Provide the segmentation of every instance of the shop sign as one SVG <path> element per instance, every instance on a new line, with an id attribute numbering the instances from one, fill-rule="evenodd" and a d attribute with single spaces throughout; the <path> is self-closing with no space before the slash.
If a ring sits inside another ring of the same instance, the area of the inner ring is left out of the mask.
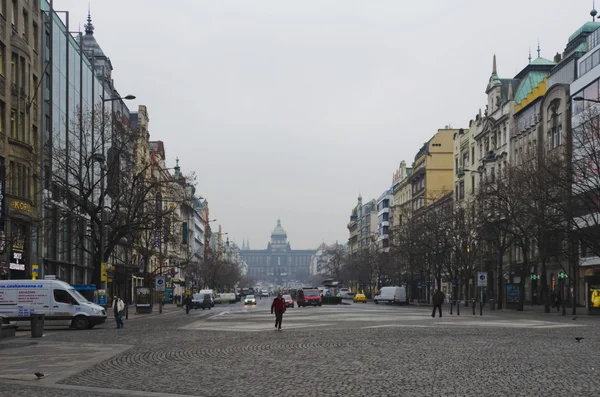
<path id="1" fill-rule="evenodd" d="M 31 207 L 28 203 L 21 201 L 17 200 L 13 200 L 11 203 L 11 207 L 16 210 L 22 212 L 31 213 L 32 211 Z"/>
<path id="2" fill-rule="evenodd" d="M 9 268 L 11 269 L 9 270 L 25 271 L 25 264 L 14 263 L 10 263 Z"/>
<path id="3" fill-rule="evenodd" d="M 106 262 L 102 262 L 101 265 L 101 280 L 102 282 L 106 282 L 107 280 L 107 266 Z"/>

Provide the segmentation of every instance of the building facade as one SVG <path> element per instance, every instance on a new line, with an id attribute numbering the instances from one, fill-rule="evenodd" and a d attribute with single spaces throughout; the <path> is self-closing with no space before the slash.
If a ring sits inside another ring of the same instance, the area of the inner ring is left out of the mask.
<path id="1" fill-rule="evenodd" d="M 279 219 L 276 226 L 271 233 L 271 239 L 265 250 L 253 250 L 242 248 L 240 252 L 242 258 L 248 267 L 248 275 L 254 279 L 258 280 L 275 282 L 280 284 L 291 281 L 308 281 L 311 259 L 317 250 L 293 250 L 290 244 L 287 240 L 287 233 L 283 228 Z"/>
<path id="2" fill-rule="evenodd" d="M 417 154 L 412 168 L 412 172 L 408 180 L 411 186 L 412 212 L 417 211 L 436 201 L 438 199 L 453 190 L 453 178 L 454 170 L 453 163 L 454 159 L 453 146 L 453 140 L 454 134 L 460 132 L 457 129 L 445 128 L 438 130 L 436 134 L 427 142 L 422 147 Z"/>
<path id="3" fill-rule="evenodd" d="M 32 278 L 39 268 L 40 252 L 39 237 L 37 220 L 39 216 L 41 197 L 39 193 L 38 184 L 41 179 L 39 164 L 41 158 L 40 117 L 43 101 L 40 90 L 42 41 L 40 3 L 21 0 L 0 3 L 0 185 L 0 279 L 11 278 L 15 279 Z"/>

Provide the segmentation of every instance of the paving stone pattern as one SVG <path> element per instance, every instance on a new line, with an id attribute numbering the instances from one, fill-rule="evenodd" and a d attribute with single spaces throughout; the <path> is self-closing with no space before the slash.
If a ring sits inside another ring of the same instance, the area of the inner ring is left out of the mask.
<path id="1" fill-rule="evenodd" d="M 122 331 L 105 327 L 84 332 L 62 331 L 49 334 L 46 339 L 134 345 L 133 348 L 58 382 L 68 385 L 204 396 L 366 396 L 591 396 L 600 390 L 600 368 L 595 367 L 600 344 L 597 322 L 588 322 L 585 326 L 559 328 L 479 326 L 473 321 L 460 327 L 447 325 L 429 326 L 442 320 L 424 319 L 406 327 L 359 328 L 291 329 L 278 332 L 273 330 L 258 332 L 221 332 L 181 328 L 197 321 L 210 321 L 197 316 L 178 313 L 167 316 L 129 322 Z M 26 395 L 69 396 L 72 391 L 47 390 L 49 394 L 32 393 Z M 321 314 L 315 309 L 315 321 L 328 322 L 325 310 Z M 576 336 L 585 337 L 580 343 L 574 341 Z"/>

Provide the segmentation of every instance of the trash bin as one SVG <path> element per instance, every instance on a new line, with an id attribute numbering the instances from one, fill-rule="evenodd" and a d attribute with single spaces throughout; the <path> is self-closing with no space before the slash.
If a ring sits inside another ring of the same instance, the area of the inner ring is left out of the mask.
<path id="1" fill-rule="evenodd" d="M 32 338 L 41 337 L 43 336 L 44 327 L 45 315 L 43 314 L 32 314 L 31 317 L 31 336 Z"/>

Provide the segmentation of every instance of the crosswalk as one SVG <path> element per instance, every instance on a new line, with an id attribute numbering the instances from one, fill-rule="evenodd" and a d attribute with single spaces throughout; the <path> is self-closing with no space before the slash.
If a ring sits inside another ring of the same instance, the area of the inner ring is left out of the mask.
<path id="1" fill-rule="evenodd" d="M 540 329 L 577 327 L 585 326 L 581 324 L 547 320 L 519 319 L 508 319 L 496 316 L 448 316 L 432 319 L 429 311 L 422 308 L 359 306 L 354 305 L 311 308 L 296 308 L 287 310 L 284 316 L 283 324 L 285 329 L 356 329 L 456 327 L 481 328 L 536 328 Z M 183 327 L 181 329 L 226 332 L 258 332 L 273 329 L 274 323 L 274 316 L 270 314 L 269 310 L 259 308 L 258 310 L 226 310 L 203 317 Z"/>

